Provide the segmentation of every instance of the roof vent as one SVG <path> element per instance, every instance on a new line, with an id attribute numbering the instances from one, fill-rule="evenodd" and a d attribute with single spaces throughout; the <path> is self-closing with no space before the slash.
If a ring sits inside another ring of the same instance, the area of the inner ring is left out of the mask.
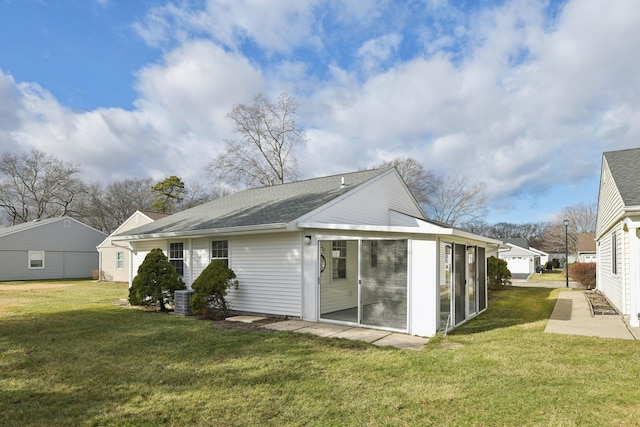
<path id="1" fill-rule="evenodd" d="M 343 176 L 341 179 L 341 183 L 340 188 L 345 188 L 346 186 L 345 182 L 345 178 Z"/>

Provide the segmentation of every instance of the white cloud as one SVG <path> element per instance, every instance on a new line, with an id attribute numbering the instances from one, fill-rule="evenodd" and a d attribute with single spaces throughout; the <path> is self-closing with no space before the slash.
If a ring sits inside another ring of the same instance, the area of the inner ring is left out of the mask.
<path id="1" fill-rule="evenodd" d="M 164 49 L 163 60 L 144 66 L 137 74 L 137 97 L 132 111 L 114 107 L 79 113 L 66 108 L 37 84 L 16 83 L 10 75 L 0 72 L 0 138 L 16 147 L 39 148 L 80 162 L 92 177 L 154 176 L 180 175 L 186 179 L 202 176 L 202 166 L 222 149 L 222 141 L 231 135 L 225 115 L 236 103 L 249 103 L 258 92 L 273 96 L 285 90 L 301 102 L 299 121 L 307 128 L 308 144 L 300 153 L 301 170 L 309 177 L 352 170 L 400 156 L 413 156 L 440 174 L 463 174 L 485 182 L 495 205 L 505 206 L 517 196 L 535 195 L 558 182 L 582 183 L 598 174 L 601 150 L 637 147 L 640 134 L 640 55 L 635 42 L 640 39 L 640 1 L 568 0 L 553 22 L 548 19 L 545 1 L 514 0 L 467 15 L 453 4 L 434 0 L 425 4 L 425 22 L 409 29 L 403 26 L 414 18 L 394 2 L 315 2 L 208 1 L 197 11 L 172 4 L 151 10 L 136 30 L 149 44 Z M 408 55 L 402 48 L 413 41 L 424 50 Z"/>
<path id="2" fill-rule="evenodd" d="M 393 32 L 374 39 L 368 40 L 357 50 L 357 55 L 362 58 L 362 68 L 366 73 L 377 70 L 379 66 L 387 63 L 397 49 L 402 39 L 402 35 Z"/>

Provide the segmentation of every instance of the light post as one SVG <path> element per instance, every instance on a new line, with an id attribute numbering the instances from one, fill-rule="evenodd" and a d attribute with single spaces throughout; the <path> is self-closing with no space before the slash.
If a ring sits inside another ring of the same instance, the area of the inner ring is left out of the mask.
<path id="1" fill-rule="evenodd" d="M 569 273 L 568 252 L 568 228 L 569 220 L 566 218 L 563 222 L 565 226 L 565 267 L 566 285 L 567 289 L 569 286 Z"/>

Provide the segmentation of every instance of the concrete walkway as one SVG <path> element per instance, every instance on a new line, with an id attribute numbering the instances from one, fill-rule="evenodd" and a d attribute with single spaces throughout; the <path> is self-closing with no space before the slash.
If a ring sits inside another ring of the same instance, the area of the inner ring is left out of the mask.
<path id="1" fill-rule="evenodd" d="M 545 329 L 545 333 L 553 333 L 574 335 L 591 336 L 605 338 L 635 340 L 640 339 L 640 328 L 631 328 L 622 316 L 618 315 L 592 315 L 591 309 L 587 298 L 582 291 L 572 291 L 569 290 L 560 292 L 555 306 L 547 325 Z"/>
<path id="2" fill-rule="evenodd" d="M 264 324 L 263 328 L 282 331 L 289 331 L 312 334 L 323 337 L 342 338 L 367 342 L 381 347 L 386 346 L 392 346 L 400 349 L 417 350 L 421 350 L 428 341 L 428 338 L 419 337 L 406 334 L 397 333 L 372 329 L 331 324 L 311 322 L 299 320 L 288 320 L 265 325 Z"/>

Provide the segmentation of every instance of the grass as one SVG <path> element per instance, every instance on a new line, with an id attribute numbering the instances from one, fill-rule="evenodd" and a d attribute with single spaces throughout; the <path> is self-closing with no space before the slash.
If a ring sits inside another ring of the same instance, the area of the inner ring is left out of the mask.
<path id="1" fill-rule="evenodd" d="M 118 303 L 127 295 L 126 285 L 99 284 L 86 281 L 66 284 L 51 283 L 35 288 L 22 284 L 0 286 L 0 426 L 185 425 L 245 426 L 404 425 L 637 425 L 640 421 L 640 342 L 542 333 L 559 290 L 536 288 L 513 288 L 490 293 L 489 310 L 445 337 L 437 336 L 420 352 L 377 347 L 364 343 L 285 332 L 244 329 L 218 329 L 209 321 L 130 309 Z"/>
<path id="2" fill-rule="evenodd" d="M 544 273 L 540 274 L 530 274 L 528 281 L 531 282 L 565 282 L 566 278 L 564 274 L 562 269 L 554 269 L 549 272 L 545 271 Z"/>

